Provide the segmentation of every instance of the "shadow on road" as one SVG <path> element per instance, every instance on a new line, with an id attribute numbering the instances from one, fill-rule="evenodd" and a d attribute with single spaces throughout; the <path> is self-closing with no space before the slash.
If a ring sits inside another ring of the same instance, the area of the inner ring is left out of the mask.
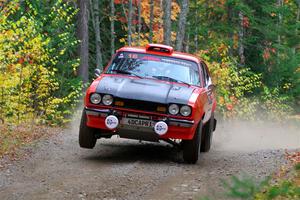
<path id="1" fill-rule="evenodd" d="M 142 143 L 125 140 L 120 139 L 120 141 L 106 142 L 98 141 L 94 150 L 90 154 L 86 154 L 84 158 L 86 160 L 104 163 L 128 163 L 139 162 L 139 161 L 147 163 L 170 163 L 168 162 L 182 163 L 181 155 L 179 149 L 173 147 L 169 145 L 157 143 L 142 142 Z"/>

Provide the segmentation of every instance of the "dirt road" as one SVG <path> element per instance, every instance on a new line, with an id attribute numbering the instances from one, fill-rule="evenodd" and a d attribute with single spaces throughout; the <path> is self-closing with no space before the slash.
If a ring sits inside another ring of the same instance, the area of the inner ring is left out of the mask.
<path id="1" fill-rule="evenodd" d="M 24 160 L 15 162 L 10 166 L 0 172 L 0 199 L 87 199 L 199 199 L 205 196 L 213 197 L 213 199 L 225 199 L 222 187 L 221 179 L 228 180 L 231 175 L 246 174 L 262 179 L 277 169 L 286 162 L 283 155 L 284 148 L 293 149 L 300 147 L 300 131 L 296 128 L 289 128 L 279 125 L 271 124 L 267 125 L 263 124 L 229 123 L 219 125 L 214 136 L 214 144 L 212 150 L 208 153 L 202 154 L 200 160 L 197 165 L 189 165 L 183 164 L 180 154 L 167 144 L 156 144 L 115 138 L 111 140 L 99 140 L 95 149 L 91 150 L 80 149 L 77 142 L 78 133 L 76 121 L 73 127 L 58 135 L 47 140 L 41 141 L 34 149 L 30 157 Z"/>

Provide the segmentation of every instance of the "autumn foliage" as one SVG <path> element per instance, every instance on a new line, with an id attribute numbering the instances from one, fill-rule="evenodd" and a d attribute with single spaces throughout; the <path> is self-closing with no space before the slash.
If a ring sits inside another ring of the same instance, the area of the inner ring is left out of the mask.
<path id="1" fill-rule="evenodd" d="M 0 117 L 4 123 L 8 123 L 35 122 L 51 124 L 59 124 L 65 121 L 64 117 L 71 113 L 70 111 L 75 105 L 80 93 L 80 85 L 77 85 L 73 78 L 72 90 L 65 95 L 59 90 L 69 90 L 67 83 L 60 77 L 61 69 L 64 69 L 64 74 L 68 73 L 68 65 L 73 73 L 77 63 L 65 63 L 73 60 L 69 56 L 69 61 L 62 62 L 61 58 L 65 57 L 68 50 L 64 47 L 55 46 L 53 39 L 54 37 L 48 34 L 52 32 L 49 26 L 47 32 L 39 23 L 41 22 L 33 5 L 29 3 L 27 10 L 28 15 L 22 15 L 18 16 L 21 10 L 19 1 L 11 1 L 6 3 L 0 13 L 0 100 L 1 104 L 0 111 Z M 52 9 L 60 12 L 61 18 L 65 17 L 67 13 L 61 7 L 62 1 L 59 2 Z M 58 36 L 63 39 L 64 35 L 69 34 L 65 32 L 59 33 L 55 31 Z M 71 42 L 76 43 L 68 39 L 67 43 L 72 46 Z M 58 20 L 57 16 L 53 21 Z M 49 17 L 52 17 L 50 12 Z"/>

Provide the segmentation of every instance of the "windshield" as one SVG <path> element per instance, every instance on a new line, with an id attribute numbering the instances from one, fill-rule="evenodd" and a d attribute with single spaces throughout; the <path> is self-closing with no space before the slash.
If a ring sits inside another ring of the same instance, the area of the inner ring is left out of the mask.
<path id="1" fill-rule="evenodd" d="M 133 76 L 137 76 L 141 78 L 148 77 L 163 80 L 182 83 L 199 86 L 200 82 L 198 68 L 197 64 L 195 62 L 182 59 L 175 58 L 155 55 L 127 52 L 119 52 L 115 57 L 108 69 L 106 73 L 111 74 L 128 74 Z"/>

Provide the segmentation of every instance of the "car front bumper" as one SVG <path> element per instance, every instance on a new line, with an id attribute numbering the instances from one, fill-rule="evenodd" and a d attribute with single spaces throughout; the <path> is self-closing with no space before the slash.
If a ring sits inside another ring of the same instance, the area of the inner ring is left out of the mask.
<path id="1" fill-rule="evenodd" d="M 121 137 L 141 140 L 145 140 L 154 141 L 162 139 L 183 139 L 188 140 L 193 138 L 197 125 L 194 120 L 176 119 L 177 118 L 164 117 L 153 114 L 145 114 L 140 111 L 130 112 L 132 111 L 126 111 L 115 109 L 106 109 L 84 108 L 87 116 L 87 126 L 94 128 L 100 129 L 104 132 L 107 132 L 112 134 L 117 134 Z M 120 123 L 116 129 L 112 130 L 108 129 L 105 124 L 105 120 L 108 115 L 113 115 L 117 117 L 121 123 L 123 118 L 132 118 L 151 121 L 155 122 L 162 121 L 168 125 L 168 129 L 167 133 L 163 135 L 159 135 L 155 133 L 154 128 L 150 127 L 143 127 L 131 125 L 128 125 Z"/>

